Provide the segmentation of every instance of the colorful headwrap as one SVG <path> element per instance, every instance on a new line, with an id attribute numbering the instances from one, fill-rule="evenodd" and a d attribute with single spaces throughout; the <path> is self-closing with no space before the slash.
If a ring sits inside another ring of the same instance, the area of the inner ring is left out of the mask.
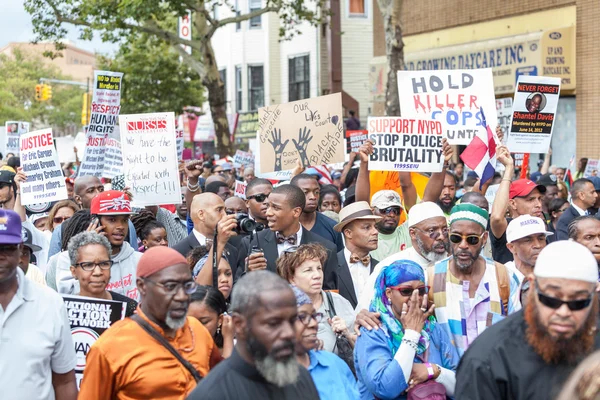
<path id="1" fill-rule="evenodd" d="M 487 225 L 489 218 L 489 213 L 485 210 L 475 205 L 468 203 L 458 204 L 453 207 L 451 211 L 449 222 L 451 224 L 456 221 L 463 220 L 467 220 L 478 224 L 483 227 L 484 230 L 487 229 Z"/>
<path id="2" fill-rule="evenodd" d="M 382 270 L 376 281 L 375 288 L 375 296 L 370 306 L 370 312 L 380 312 L 383 324 L 387 329 L 389 334 L 388 339 L 388 344 L 393 354 L 395 354 L 401 343 L 404 333 L 404 329 L 401 323 L 394 314 L 392 308 L 392 304 L 388 300 L 385 292 L 388 287 L 394 287 L 409 281 L 425 281 L 423 269 L 420 265 L 412 261 L 406 260 L 400 260 L 394 262 Z M 423 354 L 429 346 L 430 338 L 436 322 L 432 315 L 425 323 L 418 345 L 417 354 Z"/>
<path id="3" fill-rule="evenodd" d="M 293 291 L 296 298 L 297 306 L 298 307 L 300 307 L 306 304 L 312 304 L 312 302 L 306 293 L 304 292 L 296 286 L 294 285 L 290 285 L 290 286 Z"/>

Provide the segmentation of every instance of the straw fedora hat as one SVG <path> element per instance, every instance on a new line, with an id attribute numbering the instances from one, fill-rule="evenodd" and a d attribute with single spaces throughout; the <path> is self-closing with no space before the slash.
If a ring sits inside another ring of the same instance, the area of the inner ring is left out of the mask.
<path id="1" fill-rule="evenodd" d="M 338 224 L 334 226 L 334 230 L 341 233 L 346 225 L 356 220 L 363 220 L 368 219 L 375 220 L 379 220 L 383 219 L 379 216 L 374 215 L 372 210 L 369 204 L 365 201 L 358 201 L 360 202 L 355 202 L 343 208 L 342 209 L 339 214 L 340 220 Z"/>

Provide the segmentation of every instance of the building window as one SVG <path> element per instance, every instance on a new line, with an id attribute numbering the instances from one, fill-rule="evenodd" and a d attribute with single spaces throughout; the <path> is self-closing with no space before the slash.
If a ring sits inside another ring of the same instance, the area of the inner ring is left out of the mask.
<path id="1" fill-rule="evenodd" d="M 248 66 L 248 96 L 249 100 L 248 111 L 255 111 L 259 108 L 264 107 L 264 81 L 263 66 Z"/>
<path id="2" fill-rule="evenodd" d="M 227 87 L 227 73 L 226 75 L 227 70 L 225 69 L 223 69 L 219 71 L 220 78 L 223 83 L 224 87 L 223 86 L 225 102 L 226 101 L 227 101 L 228 96 Z"/>
<path id="3" fill-rule="evenodd" d="M 236 17 L 239 17 L 241 14 L 239 6 L 239 0 L 236 0 L 235 3 L 235 13 Z M 240 31 L 241 29 L 241 22 L 236 22 L 235 27 L 236 31 Z"/>
<path id="4" fill-rule="evenodd" d="M 237 66 L 235 68 L 235 74 L 236 96 L 236 109 L 238 112 L 242 111 L 242 72 L 241 67 Z"/>
<path id="5" fill-rule="evenodd" d="M 289 101 L 294 101 L 309 98 L 310 96 L 310 74 L 309 55 L 295 57 L 289 59 Z"/>
<path id="6" fill-rule="evenodd" d="M 262 0 L 249 0 L 249 12 L 254 12 L 252 11 L 260 10 L 262 7 Z M 250 19 L 250 28 L 260 28 L 262 23 L 261 20 L 262 15 L 260 15 Z"/>
<path id="7" fill-rule="evenodd" d="M 349 10 L 349 15 L 352 16 L 367 16 L 367 0 L 349 0 L 347 4 L 348 4 Z"/>

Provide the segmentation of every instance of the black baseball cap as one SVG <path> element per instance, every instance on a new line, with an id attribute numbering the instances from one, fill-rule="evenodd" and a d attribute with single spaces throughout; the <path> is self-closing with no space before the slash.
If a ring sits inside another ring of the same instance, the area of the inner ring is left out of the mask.
<path id="1" fill-rule="evenodd" d="M 14 179 L 16 174 L 10 171 L 6 170 L 0 170 L 0 183 L 5 183 L 13 185 L 14 183 Z"/>
<path id="2" fill-rule="evenodd" d="M 22 226 L 21 232 L 22 242 L 23 246 L 27 247 L 32 251 L 30 252 L 35 252 L 43 249 L 39 246 L 34 244 L 33 245 L 31 232 L 27 228 L 23 227 Z"/>
<path id="3" fill-rule="evenodd" d="M 547 186 L 557 185 L 558 180 L 556 176 L 556 175 L 548 173 L 543 175 L 538 179 L 537 183 L 538 185 Z"/>

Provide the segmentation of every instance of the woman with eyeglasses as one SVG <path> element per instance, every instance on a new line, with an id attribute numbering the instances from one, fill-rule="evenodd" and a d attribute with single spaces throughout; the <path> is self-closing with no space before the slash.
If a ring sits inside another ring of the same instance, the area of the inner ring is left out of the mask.
<path id="1" fill-rule="evenodd" d="M 423 268 L 415 262 L 407 260 L 398 260 L 384 268 L 376 280 L 375 295 L 370 306 L 370 311 L 381 315 L 382 328 L 375 330 L 362 329 L 356 343 L 354 357 L 361 399 L 385 398 L 390 399 L 407 399 L 407 391 L 416 390 L 423 390 L 421 384 L 427 384 L 430 395 L 434 393 L 443 398 L 442 396 L 453 396 L 455 387 L 455 373 L 459 359 L 457 351 L 447 334 L 438 324 L 434 316 L 434 305 L 428 306 L 427 296 L 428 288 L 425 284 Z"/>
<path id="2" fill-rule="evenodd" d="M 317 332 L 318 324 L 324 317 L 322 313 L 316 311 L 309 297 L 298 287 L 291 285 L 296 297 L 298 312 L 297 319 L 295 323 L 296 339 L 296 357 L 299 364 L 307 368 L 319 393 L 320 399 L 325 400 L 333 399 L 338 400 L 350 400 L 359 399 L 356 381 L 348 365 L 335 354 L 325 351 L 316 350 L 318 346 Z"/>
<path id="3" fill-rule="evenodd" d="M 73 277 L 79 282 L 79 292 L 74 294 L 81 296 L 101 299 L 118 301 L 126 303 L 126 316 L 130 316 L 134 314 L 137 305 L 136 301 L 120 294 L 111 291 L 107 291 L 106 287 L 110 281 L 112 261 L 110 256 L 111 252 L 111 246 L 108 240 L 103 236 L 95 232 L 90 232 L 86 231 L 75 235 L 69 242 L 68 249 L 68 253 L 71 263 L 70 269 Z"/>
<path id="4" fill-rule="evenodd" d="M 51 232 L 53 232 L 55 228 L 59 226 L 73 216 L 79 209 L 76 203 L 70 200 L 64 200 L 56 203 L 52 208 L 49 213 L 47 223 L 47 229 Z"/>
<path id="5" fill-rule="evenodd" d="M 559 197 L 551 200 L 548 206 L 548 211 L 550 218 L 550 223 L 548 224 L 548 228 L 550 232 L 555 234 L 547 237 L 548 244 L 549 243 L 556 241 L 556 232 L 557 224 L 558 220 L 564 211 L 568 209 L 570 205 L 568 201 Z"/>
<path id="6" fill-rule="evenodd" d="M 291 284 L 296 286 L 308 295 L 314 308 L 327 317 L 322 319 L 318 325 L 318 338 L 324 342 L 324 350 L 338 354 L 339 350 L 336 345 L 336 337 L 340 335 L 347 339 L 352 347 L 356 339 L 356 335 L 353 331 L 355 315 L 354 310 L 349 301 L 336 293 L 323 291 L 323 266 L 327 259 L 327 252 L 323 246 L 316 242 L 287 249 L 277 261 L 277 273 Z M 330 310 L 332 314 L 335 309 L 335 317 L 330 317 Z"/>

